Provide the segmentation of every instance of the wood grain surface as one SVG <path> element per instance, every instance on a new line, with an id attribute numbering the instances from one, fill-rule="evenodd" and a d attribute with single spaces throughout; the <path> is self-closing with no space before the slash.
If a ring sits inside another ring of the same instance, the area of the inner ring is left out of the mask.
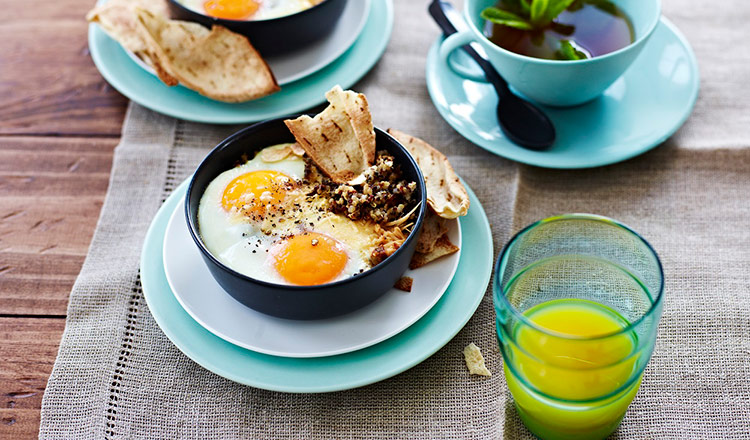
<path id="1" fill-rule="evenodd" d="M 0 0 L 4 18 L 0 23 L 0 439 L 30 439 L 38 437 L 41 401 L 64 327 L 68 296 L 86 254 L 107 188 L 113 150 L 117 143 L 127 102 L 102 79 L 90 58 L 87 43 L 87 24 L 83 18 L 95 0 L 41 0 L 30 3 Z"/>
<path id="2" fill-rule="evenodd" d="M 0 439 L 19 439 L 34 438 L 38 436 L 39 419 L 42 396 L 53 365 L 64 326 L 64 320 L 51 318 L 0 318 L 0 357 L 3 363 L 0 374 Z"/>

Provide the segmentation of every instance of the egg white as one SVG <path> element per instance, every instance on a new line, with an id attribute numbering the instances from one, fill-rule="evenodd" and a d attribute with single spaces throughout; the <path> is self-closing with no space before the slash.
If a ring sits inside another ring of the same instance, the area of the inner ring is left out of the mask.
<path id="1" fill-rule="evenodd" d="M 256 279 L 281 284 L 290 284 L 275 270 L 275 256 L 284 244 L 284 237 L 300 234 L 309 231 L 321 233 L 335 239 L 342 245 L 348 257 L 346 265 L 336 280 L 344 279 L 368 269 L 372 240 L 377 236 L 373 225 L 354 221 L 339 215 L 320 210 L 321 203 L 308 203 L 302 194 L 287 194 L 287 198 L 300 202 L 300 211 L 289 212 L 282 218 L 271 220 L 267 218 L 263 222 L 254 221 L 238 212 L 229 212 L 224 209 L 221 202 L 225 188 L 237 176 L 251 171 L 270 170 L 283 172 L 295 181 L 303 180 L 305 173 L 305 161 L 301 158 L 292 154 L 277 162 L 265 162 L 259 153 L 255 158 L 239 166 L 221 173 L 207 187 L 200 201 L 198 211 L 198 221 L 201 238 L 211 254 L 233 270 Z M 273 234 L 267 234 L 270 222 L 274 222 Z"/>
<path id="2" fill-rule="evenodd" d="M 266 259 L 267 251 L 273 244 L 273 240 L 261 232 L 260 225 L 249 221 L 239 213 L 225 211 L 221 202 L 225 188 L 237 176 L 253 171 L 268 170 L 283 172 L 294 180 L 299 181 L 304 177 L 305 163 L 301 158 L 291 155 L 279 162 L 265 162 L 258 154 L 255 158 L 242 165 L 223 172 L 208 185 L 200 201 L 198 211 L 198 221 L 201 238 L 209 251 L 221 261 L 239 272 L 252 276 L 250 272 L 256 272 L 258 268 L 263 266 Z"/>

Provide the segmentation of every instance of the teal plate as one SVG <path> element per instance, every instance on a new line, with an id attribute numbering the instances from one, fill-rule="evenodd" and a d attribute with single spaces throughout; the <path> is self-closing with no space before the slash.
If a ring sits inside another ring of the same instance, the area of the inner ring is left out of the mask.
<path id="1" fill-rule="evenodd" d="M 186 192 L 186 181 L 167 199 L 156 215 L 146 236 L 141 259 L 141 279 L 145 297 L 152 315 L 167 337 L 186 355 L 205 368 L 221 376 L 239 383 L 273 391 L 304 393 L 332 392 L 359 387 L 386 379 L 413 367 L 433 354 L 451 340 L 469 320 L 482 300 L 489 282 L 493 260 L 493 244 L 488 220 L 480 202 L 468 187 L 471 205 L 468 215 L 461 220 L 463 233 L 461 258 L 454 278 L 444 295 L 426 315 L 402 332 L 382 342 L 364 349 L 340 355 L 317 358 L 290 358 L 267 355 L 241 348 L 215 336 L 192 319 L 180 305 L 171 291 L 164 272 L 162 249 L 165 232 L 170 216 Z"/>
<path id="2" fill-rule="evenodd" d="M 650 40 L 633 64 L 601 97 L 580 106 L 565 108 L 543 107 L 557 129 L 557 140 L 551 149 L 541 152 L 522 148 L 509 141 L 502 133 L 496 118 L 497 96 L 491 85 L 461 78 L 439 59 L 438 50 L 442 37 L 434 43 L 428 55 L 426 69 L 427 87 L 433 102 L 440 114 L 454 129 L 471 142 L 495 154 L 520 162 L 541 167 L 567 169 L 596 167 L 623 161 L 643 153 L 662 143 L 683 124 L 692 111 L 699 90 L 699 75 L 696 58 L 687 40 L 670 21 L 663 17 Z M 456 55 L 456 61 L 470 68 L 472 61 L 462 52 Z"/>
<path id="3" fill-rule="evenodd" d="M 312 75 L 283 86 L 281 91 L 257 100 L 244 103 L 228 103 L 212 100 L 184 87 L 167 87 L 157 78 L 144 70 L 133 61 L 117 42 L 112 39 L 96 25 L 90 25 L 88 37 L 91 56 L 98 69 L 107 82 L 129 99 L 159 113 L 190 121 L 221 124 L 248 123 L 288 115 L 306 110 L 325 101 L 325 92 L 337 84 L 348 89 L 374 66 L 386 49 L 393 26 L 393 9 L 392 0 L 373 0 L 367 23 L 353 46 L 335 61 Z"/>

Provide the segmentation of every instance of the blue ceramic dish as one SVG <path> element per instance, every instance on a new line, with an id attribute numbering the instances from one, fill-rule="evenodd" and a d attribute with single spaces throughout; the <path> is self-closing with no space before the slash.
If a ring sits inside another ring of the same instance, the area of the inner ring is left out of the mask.
<path id="1" fill-rule="evenodd" d="M 556 127 L 557 137 L 555 144 L 547 151 L 534 151 L 523 148 L 509 141 L 501 131 L 496 114 L 498 99 L 492 85 L 461 78 L 440 59 L 438 53 L 442 37 L 436 40 L 429 52 L 426 65 L 427 87 L 433 103 L 446 122 L 465 138 L 490 152 L 519 162 L 546 168 L 574 169 L 596 167 L 620 162 L 641 154 L 657 146 L 669 137 L 686 121 L 692 110 L 698 95 L 700 83 L 697 61 L 688 41 L 674 24 L 662 17 L 648 44 L 630 68 L 599 97 L 585 104 L 573 107 L 548 107 L 544 109 Z M 460 50 L 453 57 L 467 69 L 481 72 L 472 60 Z"/>
<path id="2" fill-rule="evenodd" d="M 483 207 L 469 186 L 466 187 L 471 205 L 469 213 L 461 219 L 462 231 L 462 250 L 457 271 L 448 289 L 435 306 L 422 318 L 400 333 L 373 346 L 334 356 L 303 358 L 279 357 L 252 351 L 235 345 L 216 336 L 204 328 L 183 309 L 171 290 L 165 275 L 163 248 L 166 227 L 173 211 L 184 207 L 180 203 L 186 194 L 187 180 L 169 196 L 157 213 L 146 235 L 141 257 L 141 274 L 144 296 L 151 314 L 168 339 L 187 356 L 207 370 L 239 383 L 267 390 L 297 393 L 315 393 L 339 391 L 359 387 L 389 378 L 418 364 L 432 355 L 451 340 L 470 319 L 484 297 L 490 277 L 493 260 L 493 243 L 489 223 Z"/>
<path id="3" fill-rule="evenodd" d="M 243 304 L 259 312 L 278 317 L 292 319 L 323 319 L 348 313 L 371 303 L 389 290 L 407 269 L 416 247 L 416 237 L 420 231 L 425 214 L 426 194 L 424 178 L 414 159 L 400 143 L 382 130 L 375 128 L 377 150 L 387 150 L 401 167 L 405 179 L 417 182 L 416 199 L 420 201 L 417 218 L 411 233 L 399 249 L 375 267 L 349 278 L 326 284 L 313 286 L 281 285 L 258 280 L 239 273 L 228 267 L 211 254 L 201 239 L 197 217 L 199 202 L 209 183 L 221 173 L 234 167 L 243 155 L 249 156 L 263 148 L 281 143 L 294 142 L 294 138 L 284 123 L 288 116 L 252 125 L 232 135 L 220 143 L 200 164 L 190 181 L 185 201 L 185 213 L 190 233 L 213 277 L 230 295 Z"/>
<path id="4" fill-rule="evenodd" d="M 169 0 L 168 4 L 171 16 L 176 19 L 197 22 L 209 27 L 215 24 L 220 25 L 247 37 L 255 48 L 264 56 L 269 56 L 287 53 L 300 49 L 328 34 L 333 30 L 343 11 L 347 0 L 325 0 L 312 7 L 293 14 L 265 20 L 235 20 L 218 18 L 199 13 L 184 6 L 177 0 Z"/>
<path id="5" fill-rule="evenodd" d="M 509 51 L 494 44 L 483 35 L 484 20 L 479 16 L 482 10 L 495 4 L 496 0 L 467 0 L 465 4 L 464 17 L 469 29 L 452 35 L 443 42 L 440 48 L 440 58 L 454 68 L 449 56 L 455 49 L 475 41 L 484 49 L 490 62 L 511 86 L 528 98 L 543 104 L 555 106 L 569 106 L 582 104 L 597 97 L 620 77 L 639 55 L 659 23 L 661 7 L 660 0 L 613 0 L 632 21 L 635 32 L 635 42 L 619 50 L 589 59 L 573 61 L 563 61 L 534 58 Z M 484 76 L 467 73 L 459 67 L 453 69 L 459 74 L 469 79 L 485 82 Z"/>
<path id="6" fill-rule="evenodd" d="M 131 100 L 154 111 L 183 120 L 215 124 L 242 124 L 261 121 L 307 110 L 325 101 L 325 94 L 335 83 L 346 89 L 350 87 L 371 69 L 381 57 L 387 46 L 393 28 L 394 16 L 392 0 L 373 0 L 364 29 L 352 47 L 336 60 L 324 68 L 306 77 L 285 85 L 281 91 L 257 100 L 243 103 L 228 103 L 212 100 L 184 87 L 167 87 L 155 76 L 147 72 L 134 62 L 118 42 L 112 39 L 96 24 L 89 24 L 88 43 L 94 63 L 106 81 L 117 90 Z"/>

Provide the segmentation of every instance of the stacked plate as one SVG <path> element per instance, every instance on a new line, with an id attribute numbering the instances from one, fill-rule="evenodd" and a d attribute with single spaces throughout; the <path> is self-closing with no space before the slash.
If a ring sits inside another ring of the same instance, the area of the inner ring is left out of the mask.
<path id="1" fill-rule="evenodd" d="M 279 92 L 261 99 L 244 103 L 226 103 L 212 100 L 182 86 L 166 87 L 154 74 L 152 69 L 123 48 L 96 25 L 89 26 L 89 46 L 93 60 L 104 78 L 117 90 L 130 99 L 150 109 L 173 117 L 191 121 L 225 124 L 253 122 L 300 112 L 319 104 L 325 100 L 325 92 L 337 83 L 345 89 L 353 84 L 372 68 L 384 52 L 390 37 L 393 25 L 393 9 L 392 0 L 349 0 L 336 27 L 328 36 L 301 51 L 293 52 L 283 56 L 269 57 L 267 61 L 282 88 Z"/>
<path id="2" fill-rule="evenodd" d="M 491 273 L 493 249 L 489 223 L 480 203 L 469 188 L 471 207 L 468 215 L 450 223 L 450 240 L 461 247 L 461 251 L 406 274 L 414 279 L 412 292 L 405 292 L 393 289 L 375 302 L 350 314 L 325 320 L 300 321 L 281 319 L 259 313 L 237 302 L 218 285 L 211 275 L 188 232 L 184 211 L 187 182 L 176 189 L 157 214 L 148 232 L 142 255 L 141 274 L 144 293 L 152 314 L 169 339 L 189 357 L 204 367 L 231 380 L 265 389 L 290 392 L 327 392 L 363 386 L 395 375 L 426 359 L 453 338 L 473 314 L 484 295 Z"/>
<path id="3" fill-rule="evenodd" d="M 328 392 L 362 386 L 397 374 L 424 360 L 446 344 L 468 321 L 483 297 L 490 278 L 493 253 L 489 224 L 481 205 L 472 192 L 469 215 L 451 223 L 450 239 L 463 250 L 406 274 L 414 279 L 412 292 L 392 290 L 373 303 L 350 314 L 326 320 L 300 321 L 280 319 L 259 313 L 234 300 L 213 278 L 188 232 L 184 211 L 185 183 L 173 192 L 156 215 L 145 240 L 141 264 L 141 276 L 144 294 L 152 315 L 169 339 L 190 358 L 211 371 L 235 381 L 264 389 L 292 392 Z M 181 119 L 212 123 L 247 123 L 282 116 L 305 110 L 324 101 L 326 92 L 336 83 L 347 89 L 373 67 L 385 50 L 393 25 L 392 0 L 348 0 L 337 28 L 328 36 L 301 51 L 266 59 L 282 88 L 280 92 L 252 102 L 233 104 L 214 101 L 182 86 L 166 87 L 155 75 L 152 69 L 111 39 L 97 26 L 90 26 L 89 37 L 92 58 L 106 80 L 128 98 L 148 108 Z"/>

